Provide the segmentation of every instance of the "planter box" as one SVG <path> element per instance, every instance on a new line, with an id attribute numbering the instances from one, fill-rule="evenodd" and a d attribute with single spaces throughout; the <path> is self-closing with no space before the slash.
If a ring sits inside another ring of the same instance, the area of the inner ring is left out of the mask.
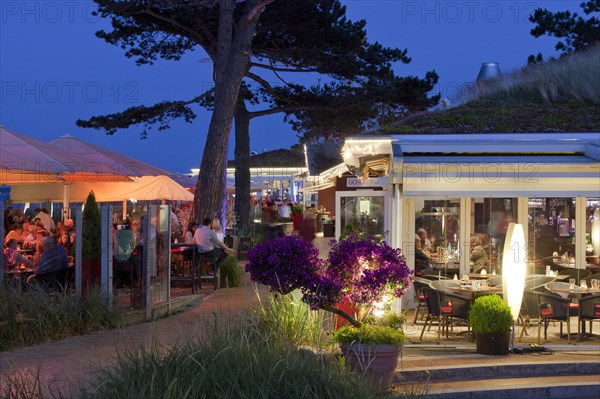
<path id="1" fill-rule="evenodd" d="M 511 333 L 484 333 L 476 332 L 476 352 L 481 354 L 490 355 L 507 355 L 509 352 L 509 346 Z"/>

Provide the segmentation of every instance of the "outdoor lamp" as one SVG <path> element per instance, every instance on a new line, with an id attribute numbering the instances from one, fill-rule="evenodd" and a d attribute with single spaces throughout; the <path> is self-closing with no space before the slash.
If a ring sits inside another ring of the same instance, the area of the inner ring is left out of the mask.
<path id="1" fill-rule="evenodd" d="M 511 309 L 511 313 L 514 321 L 518 319 L 522 301 L 525 283 L 526 268 L 525 261 L 525 242 L 523 226 L 521 224 L 509 223 L 503 250 L 502 271 L 503 297 L 505 301 Z M 514 346 L 514 323 L 513 325 L 513 348 Z"/>
<path id="2" fill-rule="evenodd" d="M 595 255 L 600 255 L 600 208 L 595 208 L 593 215 L 593 219 L 591 233 L 591 238 L 593 250 Z"/>
<path id="3" fill-rule="evenodd" d="M 525 243 L 523 226 L 521 224 L 509 223 L 503 251 L 502 270 L 503 270 L 502 277 L 504 299 L 511 309 L 513 320 L 517 321 L 519 314 L 524 290 L 526 269 L 525 260 Z"/>

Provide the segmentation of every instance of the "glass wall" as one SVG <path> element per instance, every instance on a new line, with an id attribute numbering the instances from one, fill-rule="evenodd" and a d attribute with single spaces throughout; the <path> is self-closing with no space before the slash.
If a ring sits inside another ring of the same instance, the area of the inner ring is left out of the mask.
<path id="1" fill-rule="evenodd" d="M 590 271 L 590 272 L 595 274 L 600 272 L 600 198 L 588 198 L 586 202 L 586 266 Z"/>
<path id="2" fill-rule="evenodd" d="M 170 205 L 146 205 L 138 208 L 126 221 L 118 225 L 114 224 L 112 237 L 113 259 L 112 266 L 113 302 L 116 306 L 128 309 L 143 309 L 147 306 L 167 301 L 169 297 L 170 257 Z"/>
<path id="3" fill-rule="evenodd" d="M 371 236 L 376 236 L 383 237 L 386 233 L 384 220 L 385 212 L 385 199 L 383 195 L 359 195 L 357 196 L 345 195 L 340 197 L 341 210 L 340 219 L 342 230 L 350 224 L 357 228 L 361 232 Z"/>
<path id="4" fill-rule="evenodd" d="M 501 273 L 502 257 L 503 249 L 509 223 L 517 223 L 517 198 L 475 198 L 470 201 L 472 201 L 472 213 L 470 231 L 469 259 L 470 263 L 470 271 L 473 273 L 480 273 L 481 271 Z"/>
<path id="5" fill-rule="evenodd" d="M 415 271 L 418 272 L 427 267 L 443 271 L 447 274 L 458 274 L 461 245 L 459 237 L 460 233 L 460 199 L 416 199 L 415 206 Z"/>
<path id="6" fill-rule="evenodd" d="M 529 259 L 535 263 L 536 271 L 540 273 L 545 271 L 547 265 L 553 270 L 561 270 L 565 268 L 574 268 L 576 256 L 575 250 L 576 226 L 575 198 L 570 197 L 554 198 L 528 198 L 529 222 L 528 255 Z"/>

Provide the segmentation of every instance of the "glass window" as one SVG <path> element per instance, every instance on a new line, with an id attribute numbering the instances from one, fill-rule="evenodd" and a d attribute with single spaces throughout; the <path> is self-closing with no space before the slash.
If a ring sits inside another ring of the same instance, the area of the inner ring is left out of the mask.
<path id="1" fill-rule="evenodd" d="M 347 225 L 351 224 L 360 230 L 359 231 L 370 236 L 378 236 L 382 237 L 385 233 L 384 218 L 384 196 L 341 196 L 341 225 L 342 231 Z"/>
<path id="2" fill-rule="evenodd" d="M 586 260 L 590 269 L 594 273 L 600 272 L 600 198 L 588 198 L 586 205 Z"/>
<path id="3" fill-rule="evenodd" d="M 460 253 L 460 244 L 459 240 L 460 228 L 460 199 L 416 199 L 415 209 L 417 210 L 415 216 L 415 271 L 419 272 L 423 269 L 431 267 L 442 270 L 447 274 L 454 274 L 458 272 L 458 265 Z"/>
<path id="4" fill-rule="evenodd" d="M 544 273 L 546 266 L 550 266 L 552 270 L 558 270 L 575 267 L 575 198 L 529 198 L 528 202 L 529 210 L 529 245 L 528 256 L 535 264 L 537 273 Z"/>

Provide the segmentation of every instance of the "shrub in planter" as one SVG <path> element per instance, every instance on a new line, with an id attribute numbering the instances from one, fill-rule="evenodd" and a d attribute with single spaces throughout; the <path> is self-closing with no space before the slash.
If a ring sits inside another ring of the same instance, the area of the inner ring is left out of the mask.
<path id="1" fill-rule="evenodd" d="M 513 322 L 511 311 L 509 306 L 497 295 L 486 295 L 476 299 L 470 310 L 469 318 L 472 328 L 476 335 L 477 353 L 496 355 L 501 355 L 508 354 L 508 349 L 510 338 L 510 333 Z"/>
<path id="2" fill-rule="evenodd" d="M 402 331 L 396 328 L 383 325 L 362 324 L 360 327 L 346 326 L 334 332 L 331 340 L 340 344 L 340 348 L 346 360 L 346 364 L 350 370 L 362 373 L 381 390 L 387 389 L 392 382 L 397 365 L 402 343 L 404 342 L 404 335 Z"/>
<path id="3" fill-rule="evenodd" d="M 84 290 L 94 285 L 100 284 L 101 238 L 101 217 L 100 210 L 93 191 L 90 191 L 86 200 L 82 216 L 82 286 Z"/>

